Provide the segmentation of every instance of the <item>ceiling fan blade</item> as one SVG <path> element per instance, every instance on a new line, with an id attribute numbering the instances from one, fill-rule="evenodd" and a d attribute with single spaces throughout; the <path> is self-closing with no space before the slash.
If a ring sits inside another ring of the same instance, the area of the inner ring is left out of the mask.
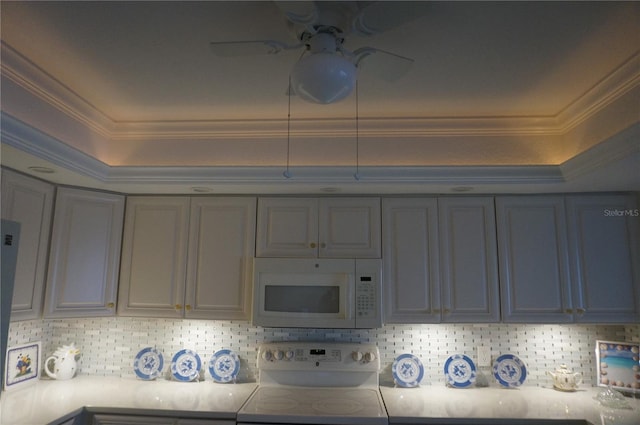
<path id="1" fill-rule="evenodd" d="M 313 1 L 273 1 L 276 5 L 290 21 L 296 24 L 309 25 L 314 24 L 318 16 L 317 7 Z"/>
<path id="2" fill-rule="evenodd" d="M 430 2 L 422 1 L 380 1 L 376 2 L 368 2 L 360 10 L 353 21 L 353 30 L 362 35 L 371 35 L 381 33 L 399 27 L 420 17 L 426 14 L 430 7 Z"/>
<path id="3" fill-rule="evenodd" d="M 413 59 L 402 56 L 386 51 L 369 47 L 364 47 L 354 51 L 355 61 L 357 67 L 365 72 L 383 80 L 391 82 L 397 80 L 407 73 L 414 62 Z"/>
<path id="4" fill-rule="evenodd" d="M 270 40 L 254 40 L 250 41 L 236 41 L 210 42 L 211 51 L 216 55 L 222 57 L 231 57 L 257 55 L 274 54 L 282 53 L 282 51 L 296 49 L 304 46 L 302 43 L 294 45 L 289 45 L 280 41 Z"/>

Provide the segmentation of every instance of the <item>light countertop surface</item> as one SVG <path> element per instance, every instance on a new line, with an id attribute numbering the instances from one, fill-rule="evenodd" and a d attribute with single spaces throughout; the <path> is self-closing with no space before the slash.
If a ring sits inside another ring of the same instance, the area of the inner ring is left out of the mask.
<path id="1" fill-rule="evenodd" d="M 172 416 L 190 417 L 197 416 L 205 418 L 228 419 L 235 420 L 236 413 L 256 388 L 256 383 L 228 384 L 219 384 L 209 380 L 198 382 L 178 382 L 161 379 L 153 381 L 144 381 L 134 378 L 126 378 L 91 376 L 82 375 L 66 381 L 59 381 L 43 379 L 32 385 L 2 393 L 0 401 L 0 425 L 44 425 L 84 407 L 119 409 L 132 409 L 140 411 L 165 411 Z M 185 415 L 179 414 L 186 411 Z"/>
<path id="2" fill-rule="evenodd" d="M 468 424 L 479 425 L 483 424 L 508 423 L 502 419 L 514 418 L 521 419 L 556 420 L 560 423 L 585 420 L 595 425 L 640 425 L 640 399 L 625 397 L 631 409 L 614 409 L 602 407 L 594 397 L 603 389 L 583 386 L 575 392 L 562 392 L 551 388 L 522 386 L 516 389 L 507 389 L 498 387 L 457 389 L 447 387 L 443 384 L 413 388 L 380 387 L 391 424 L 444 424 L 451 423 L 459 425 Z"/>

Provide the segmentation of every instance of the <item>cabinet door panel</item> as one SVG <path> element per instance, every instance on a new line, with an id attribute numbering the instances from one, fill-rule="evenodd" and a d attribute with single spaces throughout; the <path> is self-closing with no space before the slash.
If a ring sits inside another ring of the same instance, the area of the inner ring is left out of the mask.
<path id="1" fill-rule="evenodd" d="M 438 217 L 437 200 L 429 198 L 395 199 L 383 199 L 383 233 L 384 237 L 383 256 L 383 270 L 386 299 L 385 304 L 385 323 L 421 323 L 438 322 L 440 318 L 440 292 L 438 262 Z"/>
<path id="2" fill-rule="evenodd" d="M 496 197 L 497 228 L 499 251 L 499 264 L 501 287 L 503 320 L 509 322 L 563 322 L 572 321 L 572 315 L 564 203 L 563 196 L 536 197 Z"/>
<path id="3" fill-rule="evenodd" d="M 125 221 L 118 313 L 127 316 L 183 317 L 183 311 L 186 270 L 186 260 L 190 199 L 178 197 L 130 197 L 127 202 L 127 211 Z"/>
<path id="4" fill-rule="evenodd" d="M 254 254 L 256 198 L 193 198 L 191 208 L 186 300 L 187 306 L 185 315 L 189 318 L 218 319 L 237 319 L 246 320 L 250 318 L 251 284 L 251 265 Z"/>
<path id="5" fill-rule="evenodd" d="M 493 197 L 465 197 L 463 198 L 442 198 L 438 199 L 439 209 L 439 225 L 443 312 L 443 322 L 498 322 L 500 317 L 498 271 L 497 258 L 497 246 L 495 232 L 495 214 Z"/>
<path id="6" fill-rule="evenodd" d="M 577 195 L 568 197 L 569 237 L 576 303 L 578 308 L 576 316 L 576 321 L 593 322 L 625 322 L 636 323 L 640 322 L 640 288 L 638 280 L 639 259 L 638 250 L 637 205 L 633 196 L 621 195 Z"/>
<path id="7" fill-rule="evenodd" d="M 58 188 L 54 218 L 47 288 L 45 317 L 67 317 L 113 315 L 115 308 L 124 205 L 124 196 L 76 189 Z"/>
<path id="8" fill-rule="evenodd" d="M 320 199 L 319 210 L 319 257 L 330 258 L 380 258 L 380 200 L 376 198 L 328 198 Z"/>
<path id="9" fill-rule="evenodd" d="M 48 245 L 53 207 L 54 188 L 51 184 L 6 170 L 2 170 L 2 218 L 21 222 L 20 251 L 16 267 L 15 284 L 12 304 L 11 321 L 35 319 L 41 316 L 46 274 L 46 263 L 48 252 Z"/>
<path id="10" fill-rule="evenodd" d="M 310 198 L 259 198 L 258 203 L 256 257 L 289 257 L 316 258 L 318 250 L 318 203 L 316 199 Z"/>

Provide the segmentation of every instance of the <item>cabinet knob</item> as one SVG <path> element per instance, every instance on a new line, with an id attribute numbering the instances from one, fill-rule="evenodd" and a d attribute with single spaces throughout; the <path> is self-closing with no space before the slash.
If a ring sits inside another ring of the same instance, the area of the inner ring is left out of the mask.
<path id="1" fill-rule="evenodd" d="M 192 309 L 191 305 L 187 304 L 185 307 L 185 308 L 187 311 L 191 311 L 191 307 Z"/>
<path id="2" fill-rule="evenodd" d="M 316 246 L 317 246 L 315 242 L 311 242 L 310 244 L 310 248 L 316 248 Z"/>
<path id="3" fill-rule="evenodd" d="M 176 310 L 178 310 L 182 309 L 182 305 L 178 304 L 176 304 L 175 307 Z"/>
<path id="4" fill-rule="evenodd" d="M 110 309 L 115 307 L 115 303 L 111 302 L 110 301 L 107 305 L 107 308 L 111 308 Z"/>

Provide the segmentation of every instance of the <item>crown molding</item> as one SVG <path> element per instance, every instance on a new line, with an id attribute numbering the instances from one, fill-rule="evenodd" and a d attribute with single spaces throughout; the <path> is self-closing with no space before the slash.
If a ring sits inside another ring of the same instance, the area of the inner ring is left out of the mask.
<path id="1" fill-rule="evenodd" d="M 115 121 L 2 41 L 1 47 L 2 55 L 1 73 L 23 89 L 81 123 L 93 131 L 112 141 L 179 139 L 268 139 L 281 138 L 287 134 L 287 119 L 261 120 L 154 121 Z M 387 117 L 360 118 L 358 131 L 362 137 L 371 138 L 405 137 L 413 138 L 452 136 L 521 136 L 562 135 L 584 122 L 634 88 L 640 86 L 640 52 L 637 52 L 619 67 L 557 114 L 553 116 L 432 117 L 391 118 Z M 292 119 L 290 132 L 297 137 L 312 137 L 316 138 L 352 136 L 356 133 L 353 119 Z"/>

